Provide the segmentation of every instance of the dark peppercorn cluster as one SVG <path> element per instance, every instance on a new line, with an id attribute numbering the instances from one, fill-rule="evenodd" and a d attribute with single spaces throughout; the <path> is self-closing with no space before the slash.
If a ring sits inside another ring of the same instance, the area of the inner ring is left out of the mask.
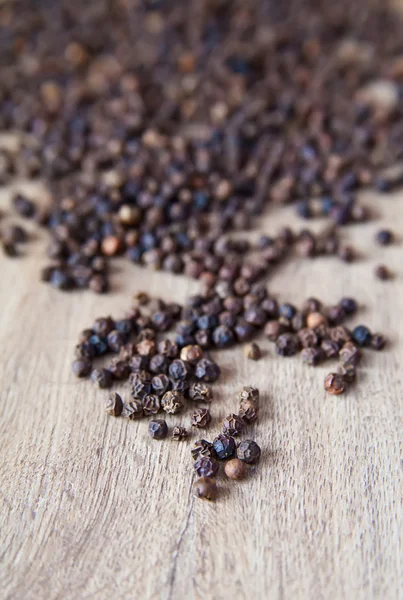
<path id="1" fill-rule="evenodd" d="M 252 284 L 293 252 L 304 257 L 335 255 L 347 263 L 355 259 L 355 249 L 340 242 L 337 227 L 366 221 L 370 215 L 357 199 L 358 189 L 371 185 L 384 194 L 402 183 L 402 176 L 384 176 L 381 171 L 401 158 L 401 54 L 402 20 L 382 2 L 340 0 L 331 5 L 313 0 L 289 0 L 280 9 L 267 10 L 265 0 L 252 0 L 248 9 L 236 2 L 208 2 L 195 16 L 184 2 L 102 3 L 92 0 L 81 3 L 79 11 L 62 7 L 59 0 L 50 3 L 22 1 L 8 5 L 2 28 L 2 53 L 5 63 L 0 84 L 0 129 L 20 132 L 22 141 L 16 152 L 0 149 L 0 185 L 8 183 L 14 176 L 47 180 L 52 196 L 45 208 L 19 192 L 13 199 L 14 211 L 45 226 L 52 236 L 46 252 L 52 263 L 42 271 L 42 279 L 61 291 L 85 287 L 102 294 L 109 289 L 108 258 L 121 255 L 148 268 L 186 274 L 212 288 L 218 284 L 221 296 L 247 296 Z M 228 232 L 247 230 L 268 203 L 287 204 L 293 201 L 302 220 L 326 216 L 333 225 L 319 236 L 306 229 L 298 233 L 286 230 L 274 238 L 265 235 L 254 245 L 244 239 L 230 240 Z M 251 305 L 235 325 L 227 314 L 216 319 L 203 318 L 198 326 L 198 345 L 212 343 L 221 349 L 250 334 L 250 327 L 261 326 L 266 314 Z M 3 236 L 2 245 L 6 255 L 16 256 L 20 234 Z M 161 331 L 170 328 L 170 317 L 155 313 L 155 323 Z M 377 235 L 379 244 L 390 244 L 392 236 L 386 229 Z M 135 40 L 127 23 L 136 22 Z M 251 252 L 258 249 L 259 259 L 252 262 Z M 188 31 L 197 31 L 196 39 L 189 40 Z M 194 335 L 184 329 L 180 336 Z M 290 319 L 288 311 L 279 316 Z"/>

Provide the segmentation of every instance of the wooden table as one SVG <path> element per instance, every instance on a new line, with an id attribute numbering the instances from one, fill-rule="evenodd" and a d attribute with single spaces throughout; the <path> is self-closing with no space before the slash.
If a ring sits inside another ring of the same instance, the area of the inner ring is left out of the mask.
<path id="1" fill-rule="evenodd" d="M 121 316 L 130 306 L 133 292 L 143 289 L 167 299 L 181 301 L 198 286 L 184 278 L 144 270 L 121 261 L 116 263 L 112 294 L 100 297 L 89 292 L 63 294 L 38 281 L 39 270 L 44 264 L 45 235 L 35 236 L 22 259 L 0 259 L 0 356 L 1 596 L 5 599 L 183 599 L 337 599 L 402 598 L 402 454 L 403 270 L 400 244 L 384 250 L 374 245 L 374 233 L 382 224 L 403 232 L 403 192 L 387 197 L 365 197 L 365 202 L 375 208 L 378 218 L 365 226 L 346 228 L 345 235 L 360 247 L 363 257 L 349 267 L 332 258 L 290 262 L 269 281 L 271 292 L 296 303 L 313 294 L 332 304 L 343 295 L 354 295 L 363 306 L 356 320 L 386 333 L 392 342 L 383 353 L 367 352 L 359 377 L 359 384 L 342 397 L 326 397 L 322 381 L 330 366 L 315 368 L 304 366 L 299 358 L 278 358 L 270 342 L 261 342 L 266 353 L 260 362 L 246 361 L 240 347 L 218 354 L 223 373 L 212 408 L 213 426 L 205 435 L 211 438 L 218 432 L 220 419 L 237 408 L 236 394 L 242 385 L 256 384 L 262 392 L 261 419 L 248 433 L 263 447 L 262 461 L 243 484 L 220 480 L 221 497 L 214 505 L 194 499 L 190 490 L 193 475 L 188 443 L 156 442 L 147 437 L 147 421 L 131 422 L 106 416 L 103 411 L 104 393 L 72 376 L 70 366 L 77 333 L 100 315 Z M 261 231 L 274 232 L 283 223 L 293 223 L 292 209 L 271 210 L 261 222 Z M 374 279 L 373 270 L 378 261 L 387 263 L 398 275 L 393 282 L 382 283 Z M 4 192 L 0 205 L 8 201 Z"/>

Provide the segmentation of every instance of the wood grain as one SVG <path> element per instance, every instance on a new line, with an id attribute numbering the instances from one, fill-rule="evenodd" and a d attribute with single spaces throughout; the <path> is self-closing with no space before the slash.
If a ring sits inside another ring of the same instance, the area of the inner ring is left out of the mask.
<path id="1" fill-rule="evenodd" d="M 281 269 L 269 283 L 271 292 L 296 303 L 313 294 L 332 304 L 343 295 L 355 295 L 363 306 L 360 319 L 388 335 L 392 343 L 384 353 L 368 353 L 357 386 L 341 398 L 325 397 L 323 379 L 328 367 L 314 369 L 303 365 L 299 359 L 279 359 L 268 342 L 261 342 L 267 353 L 259 363 L 247 362 L 240 347 L 217 355 L 224 372 L 212 410 L 214 419 L 208 438 L 218 431 L 220 419 L 236 407 L 236 392 L 245 384 L 256 384 L 264 395 L 261 421 L 248 432 L 263 447 L 263 459 L 247 481 L 238 485 L 220 480 L 221 498 L 215 505 L 191 497 L 192 466 L 187 443 L 156 442 L 147 437 L 147 422 L 130 422 L 105 416 L 102 406 L 104 395 L 89 383 L 76 381 L 69 370 L 77 332 L 102 314 L 122 315 L 129 307 L 132 293 L 141 288 L 171 300 L 181 301 L 198 285 L 183 278 L 145 271 L 123 262 L 116 263 L 112 293 L 104 298 L 88 293 L 62 294 L 39 282 L 38 273 L 44 261 L 44 237 L 33 238 L 23 259 L 0 259 L 0 440 L 0 532 L 1 597 L 5 599 L 176 599 L 181 598 L 338 599 L 403 598 L 402 547 L 402 443 L 403 391 L 401 367 L 403 360 L 403 272 L 400 243 L 389 249 L 375 248 L 373 234 L 383 223 L 403 232 L 403 198 L 401 192 L 391 197 L 366 197 L 365 201 L 383 216 L 372 223 L 345 231 L 362 249 L 362 259 L 347 267 L 334 259 L 293 262 Z M 261 222 L 260 231 L 275 231 L 283 223 L 293 223 L 292 210 L 270 211 Z M 398 275 L 393 282 L 384 283 L 374 280 L 373 268 L 377 261 L 386 262 Z M 9 201 L 5 192 L 0 199 L 2 207 Z M 189 414 L 180 419 L 188 424 Z M 170 424 L 181 420 L 172 416 Z"/>

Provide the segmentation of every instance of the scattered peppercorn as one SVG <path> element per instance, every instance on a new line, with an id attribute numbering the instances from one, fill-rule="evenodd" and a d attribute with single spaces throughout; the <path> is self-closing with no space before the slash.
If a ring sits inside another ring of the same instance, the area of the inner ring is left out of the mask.
<path id="1" fill-rule="evenodd" d="M 188 432 L 185 427 L 179 426 L 175 426 L 172 431 L 172 437 L 171 439 L 175 441 L 182 441 L 188 438 Z"/>
<path id="2" fill-rule="evenodd" d="M 236 449 L 236 444 L 234 438 L 228 435 L 224 434 L 219 434 L 213 441 L 213 448 L 216 455 L 218 459 L 223 460 L 231 457 L 235 455 Z"/>
<path id="3" fill-rule="evenodd" d="M 84 358 L 80 358 L 72 362 L 72 369 L 75 376 L 81 378 L 86 377 L 91 373 L 92 365 L 91 361 L 88 359 Z"/>
<path id="4" fill-rule="evenodd" d="M 342 375 L 335 373 L 329 373 L 325 378 L 324 384 L 325 390 L 329 393 L 333 395 L 337 395 L 342 394 L 345 390 L 345 381 Z"/>
<path id="5" fill-rule="evenodd" d="M 97 368 L 99 369 L 94 369 L 91 373 L 91 381 L 98 387 L 102 389 L 110 387 L 112 383 L 112 377 L 111 372 L 106 369 L 102 368 Z"/>
<path id="6" fill-rule="evenodd" d="M 200 477 L 193 485 L 193 494 L 198 498 L 204 499 L 210 501 L 215 501 L 217 497 L 218 491 L 217 485 L 215 481 L 210 477 Z"/>
<path id="7" fill-rule="evenodd" d="M 162 396 L 161 405 L 164 411 L 169 414 L 176 414 L 182 411 L 185 405 L 185 400 L 183 394 L 175 390 L 171 390 L 173 391 L 168 391 Z"/>
<path id="8" fill-rule="evenodd" d="M 199 477 L 214 477 L 217 475 L 219 468 L 219 464 L 214 459 L 204 456 L 200 456 L 194 464 L 194 468 L 196 472 Z"/>
<path id="9" fill-rule="evenodd" d="M 251 440 L 244 440 L 238 445 L 237 450 L 237 457 L 241 460 L 249 464 L 253 464 L 259 461 L 261 454 L 261 449 L 255 441 Z"/>
<path id="10" fill-rule="evenodd" d="M 105 403 L 105 409 L 106 413 L 112 416 L 116 417 L 121 415 L 123 408 L 123 402 L 121 397 L 118 393 L 114 392 L 110 394 Z"/>
<path id="11" fill-rule="evenodd" d="M 198 402 L 203 402 L 212 403 L 213 395 L 211 387 L 201 382 L 194 382 L 190 387 L 189 392 L 189 396 L 193 401 Z"/>
<path id="12" fill-rule="evenodd" d="M 130 420 L 134 420 L 143 417 L 143 407 L 141 401 L 137 400 L 132 400 L 132 401 L 124 405 L 121 414 L 121 416 Z"/>
<path id="13" fill-rule="evenodd" d="M 168 433 L 168 427 L 166 421 L 159 419 L 151 420 L 148 425 L 148 432 L 150 436 L 154 439 L 161 440 L 166 438 Z"/>
<path id="14" fill-rule="evenodd" d="M 379 245 L 385 246 L 389 245 L 394 242 L 394 238 L 393 233 L 389 230 L 379 230 L 376 235 L 376 240 Z"/>
<path id="15" fill-rule="evenodd" d="M 247 358 L 256 361 L 260 359 L 261 357 L 261 351 L 259 345 L 255 343 L 251 343 L 244 347 L 244 353 Z"/>
<path id="16" fill-rule="evenodd" d="M 361 347 L 365 346 L 369 346 L 371 342 L 372 335 L 370 331 L 366 326 L 360 325 L 355 328 L 352 333 L 353 340 Z"/>
<path id="17" fill-rule="evenodd" d="M 191 422 L 192 426 L 199 428 L 204 428 L 208 427 L 211 421 L 211 415 L 209 409 L 205 408 L 199 408 L 193 411 Z"/>
<path id="18" fill-rule="evenodd" d="M 247 467 L 245 463 L 238 458 L 233 458 L 226 463 L 224 469 L 226 476 L 231 479 L 236 480 L 240 480 L 245 478 L 247 474 Z"/>
<path id="19" fill-rule="evenodd" d="M 391 272 L 386 265 L 377 265 L 374 272 L 376 277 L 381 280 L 384 281 L 394 278 Z"/>

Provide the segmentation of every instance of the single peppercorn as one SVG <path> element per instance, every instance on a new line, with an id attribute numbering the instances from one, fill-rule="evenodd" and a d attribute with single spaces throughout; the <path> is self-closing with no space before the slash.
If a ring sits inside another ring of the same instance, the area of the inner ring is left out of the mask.
<path id="1" fill-rule="evenodd" d="M 391 272 L 386 265 L 377 265 L 374 271 L 375 276 L 379 279 L 383 281 L 389 280 L 393 278 L 393 276 Z"/>
<path id="2" fill-rule="evenodd" d="M 258 408 L 255 403 L 249 400 L 250 401 L 242 401 L 240 404 L 239 413 L 239 417 L 247 424 L 254 422 L 258 416 Z"/>
<path id="3" fill-rule="evenodd" d="M 182 348 L 180 354 L 180 359 L 191 364 L 195 364 L 203 357 L 204 353 L 201 347 L 197 345 L 189 345 Z"/>
<path id="4" fill-rule="evenodd" d="M 261 351 L 259 345 L 255 343 L 247 344 L 244 348 L 244 354 L 246 358 L 256 361 L 260 359 L 261 357 Z"/>
<path id="5" fill-rule="evenodd" d="M 116 357 L 109 362 L 107 367 L 111 374 L 114 379 L 119 380 L 123 380 L 128 378 L 130 373 L 130 369 L 126 361 L 123 361 Z"/>
<path id="6" fill-rule="evenodd" d="M 220 375 L 220 369 L 218 365 L 212 360 L 207 358 L 202 358 L 196 365 L 195 372 L 195 376 L 199 379 L 207 383 L 216 381 Z"/>
<path id="7" fill-rule="evenodd" d="M 185 427 L 181 426 L 175 426 L 172 431 L 172 435 L 171 439 L 175 441 L 182 441 L 188 438 L 188 432 Z"/>
<path id="8" fill-rule="evenodd" d="M 142 400 L 143 411 L 145 416 L 156 415 L 161 409 L 161 403 L 160 399 L 157 395 L 153 394 L 147 394 Z"/>
<path id="9" fill-rule="evenodd" d="M 195 460 L 201 456 L 203 456 L 211 458 L 215 458 L 216 456 L 213 446 L 213 443 L 206 441 L 208 440 L 201 439 L 194 442 L 191 452 L 193 459 Z"/>
<path id="10" fill-rule="evenodd" d="M 152 357 L 156 352 L 156 344 L 154 340 L 152 339 L 143 339 L 142 341 L 137 344 L 136 348 L 139 355 L 147 357 Z"/>
<path id="11" fill-rule="evenodd" d="M 219 434 L 213 441 L 213 448 L 218 459 L 223 460 L 231 457 L 235 455 L 236 449 L 236 444 L 234 438 L 228 435 L 224 434 Z"/>
<path id="12" fill-rule="evenodd" d="M 103 368 L 94 369 L 91 373 L 91 380 L 98 388 L 104 389 L 110 387 L 112 383 L 112 375 L 107 369 Z"/>
<path id="13" fill-rule="evenodd" d="M 352 315 L 356 313 L 358 308 L 357 302 L 352 298 L 346 297 L 340 300 L 339 304 L 344 311 L 346 315 Z"/>
<path id="14" fill-rule="evenodd" d="M 112 416 L 116 417 L 121 415 L 123 407 L 123 402 L 121 397 L 118 393 L 114 392 L 107 397 L 105 404 L 105 409 L 106 413 Z"/>
<path id="15" fill-rule="evenodd" d="M 153 377 L 151 381 L 151 384 L 153 392 L 159 396 L 160 396 L 164 395 L 167 390 L 168 390 L 170 385 L 170 381 L 168 377 L 164 374 L 163 373 Z"/>
<path id="16" fill-rule="evenodd" d="M 211 501 L 215 501 L 218 494 L 218 490 L 216 482 L 210 477 L 200 477 L 193 485 L 193 493 L 195 497 L 206 500 Z"/>
<path id="17" fill-rule="evenodd" d="M 237 457 L 248 464 L 253 464 L 259 461 L 261 454 L 261 450 L 258 444 L 253 440 L 244 440 L 238 444 L 237 451 Z"/>
<path id="18" fill-rule="evenodd" d="M 170 414 L 176 414 L 182 411 L 185 405 L 185 400 L 183 395 L 178 391 L 167 391 L 163 396 L 161 401 L 161 405 L 164 411 Z"/>
<path id="19" fill-rule="evenodd" d="M 310 347 L 308 348 L 304 348 L 301 353 L 301 358 L 303 362 L 311 366 L 315 366 L 319 364 L 324 358 L 324 353 L 320 347 Z"/>
<path id="20" fill-rule="evenodd" d="M 231 479 L 236 480 L 240 480 L 245 478 L 247 474 L 247 467 L 245 463 L 238 458 L 233 458 L 226 463 L 224 469 L 226 476 Z"/>
<path id="21" fill-rule="evenodd" d="M 211 387 L 204 383 L 200 382 L 194 382 L 190 387 L 189 392 L 189 396 L 193 401 L 197 402 L 201 402 L 212 403 L 213 395 Z"/>
<path id="22" fill-rule="evenodd" d="M 151 379 L 150 374 L 146 371 L 141 371 L 130 374 L 130 378 L 131 390 L 133 398 L 142 398 L 147 395 L 151 393 Z"/>
<path id="23" fill-rule="evenodd" d="M 376 234 L 376 242 L 380 245 L 385 246 L 389 245 L 393 242 L 394 238 L 393 233 L 389 230 L 379 230 Z"/>
<path id="24" fill-rule="evenodd" d="M 90 373 L 92 368 L 92 364 L 90 360 L 85 358 L 81 358 L 74 361 L 73 360 L 72 366 L 72 370 L 75 376 L 79 378 L 87 377 Z"/>
<path id="25" fill-rule="evenodd" d="M 148 425 L 148 432 L 150 436 L 154 439 L 161 440 L 166 438 L 168 433 L 168 427 L 166 421 L 161 419 L 157 419 L 155 420 L 151 420 Z"/>
<path id="26" fill-rule="evenodd" d="M 356 366 L 359 362 L 361 358 L 361 353 L 359 349 L 353 342 L 350 341 L 345 343 L 342 347 L 339 352 L 339 357 L 341 362 L 343 366 L 350 365 Z"/>
<path id="27" fill-rule="evenodd" d="M 191 373 L 191 368 L 190 364 L 180 359 L 176 359 L 172 361 L 169 367 L 169 375 L 175 380 L 181 380 L 185 379 L 189 377 Z"/>
<path id="28" fill-rule="evenodd" d="M 355 365 L 349 364 L 345 364 L 347 365 L 340 365 L 337 370 L 337 373 L 342 376 L 343 380 L 347 383 L 352 383 L 355 381 L 356 377 L 356 369 Z"/>
<path id="29" fill-rule="evenodd" d="M 330 373 L 325 377 L 324 384 L 325 390 L 329 393 L 333 395 L 337 395 L 342 394 L 345 390 L 345 381 L 342 375 L 335 373 Z"/>
<path id="30" fill-rule="evenodd" d="M 211 415 L 209 409 L 205 408 L 197 408 L 193 413 L 191 419 L 191 426 L 198 428 L 204 428 L 208 427 L 211 421 Z"/>
<path id="31" fill-rule="evenodd" d="M 243 430 L 245 424 L 242 418 L 238 414 L 232 413 L 225 417 L 223 421 L 223 426 L 222 428 L 223 434 L 231 436 L 236 436 L 240 434 Z"/>
<path id="32" fill-rule="evenodd" d="M 124 404 L 121 414 L 121 416 L 130 420 L 134 420 L 143 417 L 143 407 L 141 401 L 137 400 L 130 401 L 132 402 Z"/>
<path id="33" fill-rule="evenodd" d="M 383 335 L 376 333 L 374 333 L 371 338 L 371 341 L 370 345 L 372 349 L 377 350 L 381 350 L 385 347 L 386 343 L 386 339 Z"/>
<path id="34" fill-rule="evenodd" d="M 240 403 L 249 401 L 254 403 L 253 404 L 257 407 L 259 404 L 260 394 L 258 388 L 251 386 L 244 386 L 240 392 L 238 394 L 238 399 Z"/>
<path id="35" fill-rule="evenodd" d="M 101 356 L 107 353 L 108 351 L 108 346 L 107 339 L 95 334 L 89 338 L 89 344 L 91 344 L 94 349 L 96 357 L 97 356 Z"/>
<path id="36" fill-rule="evenodd" d="M 340 348 L 338 343 L 331 340 L 325 339 L 321 342 L 321 343 L 320 347 L 324 353 L 325 357 L 329 359 L 338 357 L 339 351 Z"/>
<path id="37" fill-rule="evenodd" d="M 219 469 L 219 465 L 216 460 L 205 456 L 200 456 L 194 464 L 194 468 L 196 472 L 199 477 L 215 477 L 217 474 Z"/>
<path id="38" fill-rule="evenodd" d="M 118 353 L 126 342 L 126 336 L 119 331 L 117 330 L 113 330 L 108 334 L 107 339 L 107 341 L 109 349 L 113 352 Z"/>
<path id="39" fill-rule="evenodd" d="M 368 346 L 371 344 L 372 335 L 370 331 L 366 326 L 362 325 L 355 327 L 352 333 L 353 340 L 361 347 Z"/>
<path id="40" fill-rule="evenodd" d="M 286 332 L 287 328 L 281 323 L 277 320 L 272 320 L 267 323 L 264 329 L 264 333 L 265 337 L 271 341 L 276 341 L 279 337 L 281 335 Z"/>
<path id="41" fill-rule="evenodd" d="M 297 334 L 300 344 L 304 348 L 313 348 L 318 346 L 319 340 L 318 336 L 314 330 L 307 328 L 302 328 Z"/>
<path id="42" fill-rule="evenodd" d="M 289 333 L 285 333 L 280 335 L 276 342 L 276 351 L 280 356 L 289 357 L 295 355 L 299 351 L 300 347 L 298 337 L 294 334 Z"/>
<path id="43" fill-rule="evenodd" d="M 168 373 L 169 361 L 166 356 L 160 354 L 156 354 L 149 360 L 149 370 L 153 373 L 159 374 L 160 373 Z"/>
<path id="44" fill-rule="evenodd" d="M 132 372 L 135 373 L 142 371 L 146 371 L 147 370 L 149 365 L 149 361 L 148 357 L 139 355 L 140 354 L 135 354 L 130 358 L 129 362 L 129 366 Z"/>
<path id="45" fill-rule="evenodd" d="M 89 360 L 95 357 L 96 356 L 96 352 L 94 346 L 88 342 L 80 342 L 82 343 L 76 345 L 74 353 L 76 358 L 79 359 L 84 358 Z"/>
<path id="46" fill-rule="evenodd" d="M 103 317 L 96 319 L 93 325 L 92 329 L 95 334 L 101 337 L 105 338 L 111 331 L 115 329 L 115 321 L 110 317 Z"/>
<path id="47" fill-rule="evenodd" d="M 321 313 L 319 312 L 314 312 L 308 314 L 306 319 L 307 327 L 311 329 L 315 329 L 320 326 L 323 325 L 327 325 L 327 320 L 325 316 Z"/>

